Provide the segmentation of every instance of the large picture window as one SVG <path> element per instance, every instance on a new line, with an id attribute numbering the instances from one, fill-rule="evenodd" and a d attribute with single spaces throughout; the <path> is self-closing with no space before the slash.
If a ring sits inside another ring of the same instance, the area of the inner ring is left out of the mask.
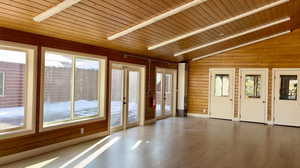
<path id="1" fill-rule="evenodd" d="M 45 50 L 44 55 L 44 75 L 43 118 L 43 127 L 49 127 L 55 125 L 67 124 L 77 122 L 84 120 L 101 119 L 105 117 L 104 103 L 105 99 L 104 97 L 105 73 L 105 59 L 97 58 L 90 56 L 58 51 Z"/>
<path id="2" fill-rule="evenodd" d="M 27 132 L 32 133 L 34 130 L 33 126 L 34 120 L 34 104 L 35 90 L 34 92 L 35 84 L 35 61 L 35 48 L 31 46 L 27 48 L 24 46 L 18 45 L 14 43 L 10 43 L 0 42 L 0 139 L 17 135 L 22 135 Z"/>

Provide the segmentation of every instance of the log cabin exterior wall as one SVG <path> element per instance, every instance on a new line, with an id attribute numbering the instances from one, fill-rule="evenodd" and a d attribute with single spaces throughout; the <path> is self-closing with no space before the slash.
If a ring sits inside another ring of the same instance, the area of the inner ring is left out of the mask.
<path id="1" fill-rule="evenodd" d="M 235 105 L 234 107 L 235 117 L 238 117 L 238 96 L 239 74 L 239 68 L 269 68 L 268 91 L 268 120 L 271 120 L 272 90 L 272 68 L 300 68 L 300 30 L 298 29 L 289 34 L 252 45 L 248 46 L 224 53 L 205 58 L 194 62 L 189 62 L 188 97 L 188 113 L 199 114 L 207 114 L 208 104 L 209 72 L 209 68 L 235 68 L 236 72 L 235 89 Z"/>

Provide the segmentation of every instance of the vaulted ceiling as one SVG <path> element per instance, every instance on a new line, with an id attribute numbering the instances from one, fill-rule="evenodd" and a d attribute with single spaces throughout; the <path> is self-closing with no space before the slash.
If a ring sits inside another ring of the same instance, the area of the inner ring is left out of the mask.
<path id="1" fill-rule="evenodd" d="M 267 39 L 300 27 L 300 0 L 82 0 L 52 16 L 40 22 L 34 22 L 34 17 L 61 3 L 64 0 L 0 0 L 0 26 L 74 41 L 110 48 L 133 53 L 174 61 L 190 60 L 200 57 L 210 56 L 215 53 L 224 51 L 263 39 Z M 122 32 L 120 37 L 108 40 L 119 33 Z"/>

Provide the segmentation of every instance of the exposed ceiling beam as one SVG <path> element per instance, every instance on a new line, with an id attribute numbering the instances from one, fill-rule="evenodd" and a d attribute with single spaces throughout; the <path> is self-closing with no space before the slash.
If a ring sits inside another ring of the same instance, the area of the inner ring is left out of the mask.
<path id="1" fill-rule="evenodd" d="M 290 20 L 290 17 L 286 17 L 288 18 L 281 19 L 271 23 L 262 25 L 262 26 L 257 27 L 240 33 L 232 35 L 222 39 L 208 43 L 191 48 L 175 53 L 174 56 L 179 56 L 190 52 L 204 48 L 212 45 L 226 41 L 232 39 L 245 35 L 251 33 L 267 28 L 278 24 L 286 22 Z"/>
<path id="2" fill-rule="evenodd" d="M 40 14 L 34 17 L 33 20 L 37 22 L 40 22 L 60 12 L 67 8 L 68 8 L 77 3 L 81 1 L 82 0 L 64 0 L 64 1 L 55 6 Z"/>
<path id="3" fill-rule="evenodd" d="M 256 43 L 266 40 L 277 37 L 283 35 L 287 34 L 291 32 L 290 30 L 276 34 L 266 37 L 256 40 L 249 42 L 236 46 L 229 48 L 223 50 L 208 54 L 203 56 L 197 57 L 192 59 L 192 61 L 194 61 L 208 57 L 222 53 L 235 49 L 246 46 Z"/>
<path id="4" fill-rule="evenodd" d="M 109 40 L 113 40 L 137 30 L 142 28 L 159 21 L 183 11 L 195 6 L 199 5 L 199 4 L 204 2 L 208 0 L 194 0 L 190 2 L 164 13 L 154 17 L 141 23 L 129 28 L 125 30 L 108 37 L 107 39 Z"/>
<path id="5" fill-rule="evenodd" d="M 161 43 L 148 47 L 148 50 L 152 50 L 175 42 L 189 37 L 200 33 L 217 27 L 227 24 L 232 22 L 243 18 L 254 14 L 260 12 L 274 7 L 282 4 L 285 3 L 289 2 L 289 0 L 280 0 L 273 3 L 268 4 L 264 6 L 247 12 L 236 16 L 222 21 L 199 29 L 185 34 L 181 35 L 169 40 L 161 42 Z"/>

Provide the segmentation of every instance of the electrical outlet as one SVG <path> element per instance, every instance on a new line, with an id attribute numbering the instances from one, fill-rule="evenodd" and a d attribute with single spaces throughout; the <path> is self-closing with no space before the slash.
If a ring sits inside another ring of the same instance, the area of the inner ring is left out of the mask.
<path id="1" fill-rule="evenodd" d="M 81 128 L 80 131 L 81 134 L 84 134 L 85 131 L 84 128 Z"/>

